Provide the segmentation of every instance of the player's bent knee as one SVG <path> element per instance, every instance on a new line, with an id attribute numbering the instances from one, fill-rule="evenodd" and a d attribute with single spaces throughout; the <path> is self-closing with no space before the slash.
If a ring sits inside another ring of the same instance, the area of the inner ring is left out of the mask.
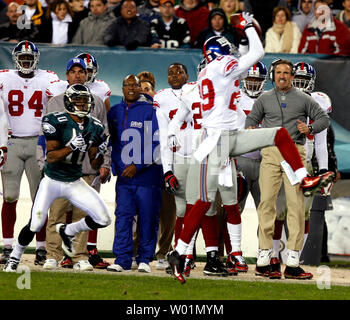
<path id="1" fill-rule="evenodd" d="M 85 219 L 85 221 L 87 225 L 90 229 L 95 230 L 101 228 L 107 227 L 112 221 L 108 214 L 105 217 L 101 218 L 97 221 L 93 220 L 90 216 L 86 216 Z"/>

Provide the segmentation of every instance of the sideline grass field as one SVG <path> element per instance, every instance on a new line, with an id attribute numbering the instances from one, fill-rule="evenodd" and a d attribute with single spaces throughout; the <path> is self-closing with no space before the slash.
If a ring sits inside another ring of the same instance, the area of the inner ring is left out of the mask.
<path id="1" fill-rule="evenodd" d="M 346 286 L 333 286 L 329 289 L 319 290 L 316 284 L 300 284 L 281 282 L 243 281 L 235 280 L 229 281 L 205 279 L 191 279 L 184 286 L 170 278 L 149 276 L 145 277 L 110 274 L 69 273 L 57 272 L 30 272 L 30 289 L 18 289 L 17 282 L 21 274 L 0 272 L 0 300 L 7 300 L 183 300 L 261 300 L 350 300 L 350 288 Z"/>

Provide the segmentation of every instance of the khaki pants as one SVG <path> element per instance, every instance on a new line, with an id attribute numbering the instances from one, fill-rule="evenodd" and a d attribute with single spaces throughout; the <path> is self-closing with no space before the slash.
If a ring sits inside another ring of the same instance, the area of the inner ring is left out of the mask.
<path id="1" fill-rule="evenodd" d="M 274 224 L 276 217 L 276 201 L 283 181 L 285 189 L 286 199 L 286 205 L 288 213 L 287 220 L 289 235 L 287 243 L 287 249 L 299 251 L 302 247 L 304 234 L 305 208 L 305 200 L 302 192 L 299 187 L 299 184 L 292 186 L 282 168 L 280 163 L 284 160 L 277 147 L 267 147 L 261 150 L 262 160 L 260 170 L 259 182 L 261 193 L 260 203 L 258 209 L 259 230 L 258 234 L 259 240 L 259 249 L 271 249 L 274 230 Z M 306 166 L 305 157 L 305 148 L 301 145 L 296 145 L 303 161 Z"/>
<path id="2" fill-rule="evenodd" d="M 85 212 L 71 205 L 69 201 L 65 199 L 62 198 L 55 200 L 50 208 L 50 213 L 49 213 L 46 231 L 46 239 L 47 259 L 54 259 L 60 261 L 64 255 L 63 251 L 61 247 L 62 241 L 60 235 L 56 231 L 56 224 L 61 223 L 66 223 L 66 212 L 72 210 L 73 212 L 72 218 L 72 222 L 78 221 L 86 216 Z M 88 260 L 87 244 L 88 238 L 88 231 L 80 233 L 76 235 L 75 240 L 75 251 L 76 253 L 72 260 L 75 262 L 82 260 Z M 94 175 L 90 175 L 82 177 L 90 186 L 96 176 Z"/>

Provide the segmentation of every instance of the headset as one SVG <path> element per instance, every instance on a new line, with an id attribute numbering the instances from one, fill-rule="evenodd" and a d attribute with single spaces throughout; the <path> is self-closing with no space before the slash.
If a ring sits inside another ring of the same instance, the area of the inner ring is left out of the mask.
<path id="1" fill-rule="evenodd" d="M 273 83 L 275 82 L 274 73 L 275 71 L 275 67 L 280 64 L 286 64 L 290 66 L 291 70 L 291 75 L 294 76 L 296 71 L 294 64 L 290 61 L 288 60 L 284 60 L 279 58 L 279 59 L 274 60 L 271 64 L 269 68 L 269 80 Z"/>

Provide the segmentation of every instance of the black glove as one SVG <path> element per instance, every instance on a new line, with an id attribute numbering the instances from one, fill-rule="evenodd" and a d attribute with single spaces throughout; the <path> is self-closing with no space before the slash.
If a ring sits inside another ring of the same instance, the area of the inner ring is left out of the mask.
<path id="1" fill-rule="evenodd" d="M 169 171 L 164 174 L 165 186 L 167 192 L 174 195 L 179 188 L 179 184 L 177 179 L 174 175 L 172 171 Z"/>

